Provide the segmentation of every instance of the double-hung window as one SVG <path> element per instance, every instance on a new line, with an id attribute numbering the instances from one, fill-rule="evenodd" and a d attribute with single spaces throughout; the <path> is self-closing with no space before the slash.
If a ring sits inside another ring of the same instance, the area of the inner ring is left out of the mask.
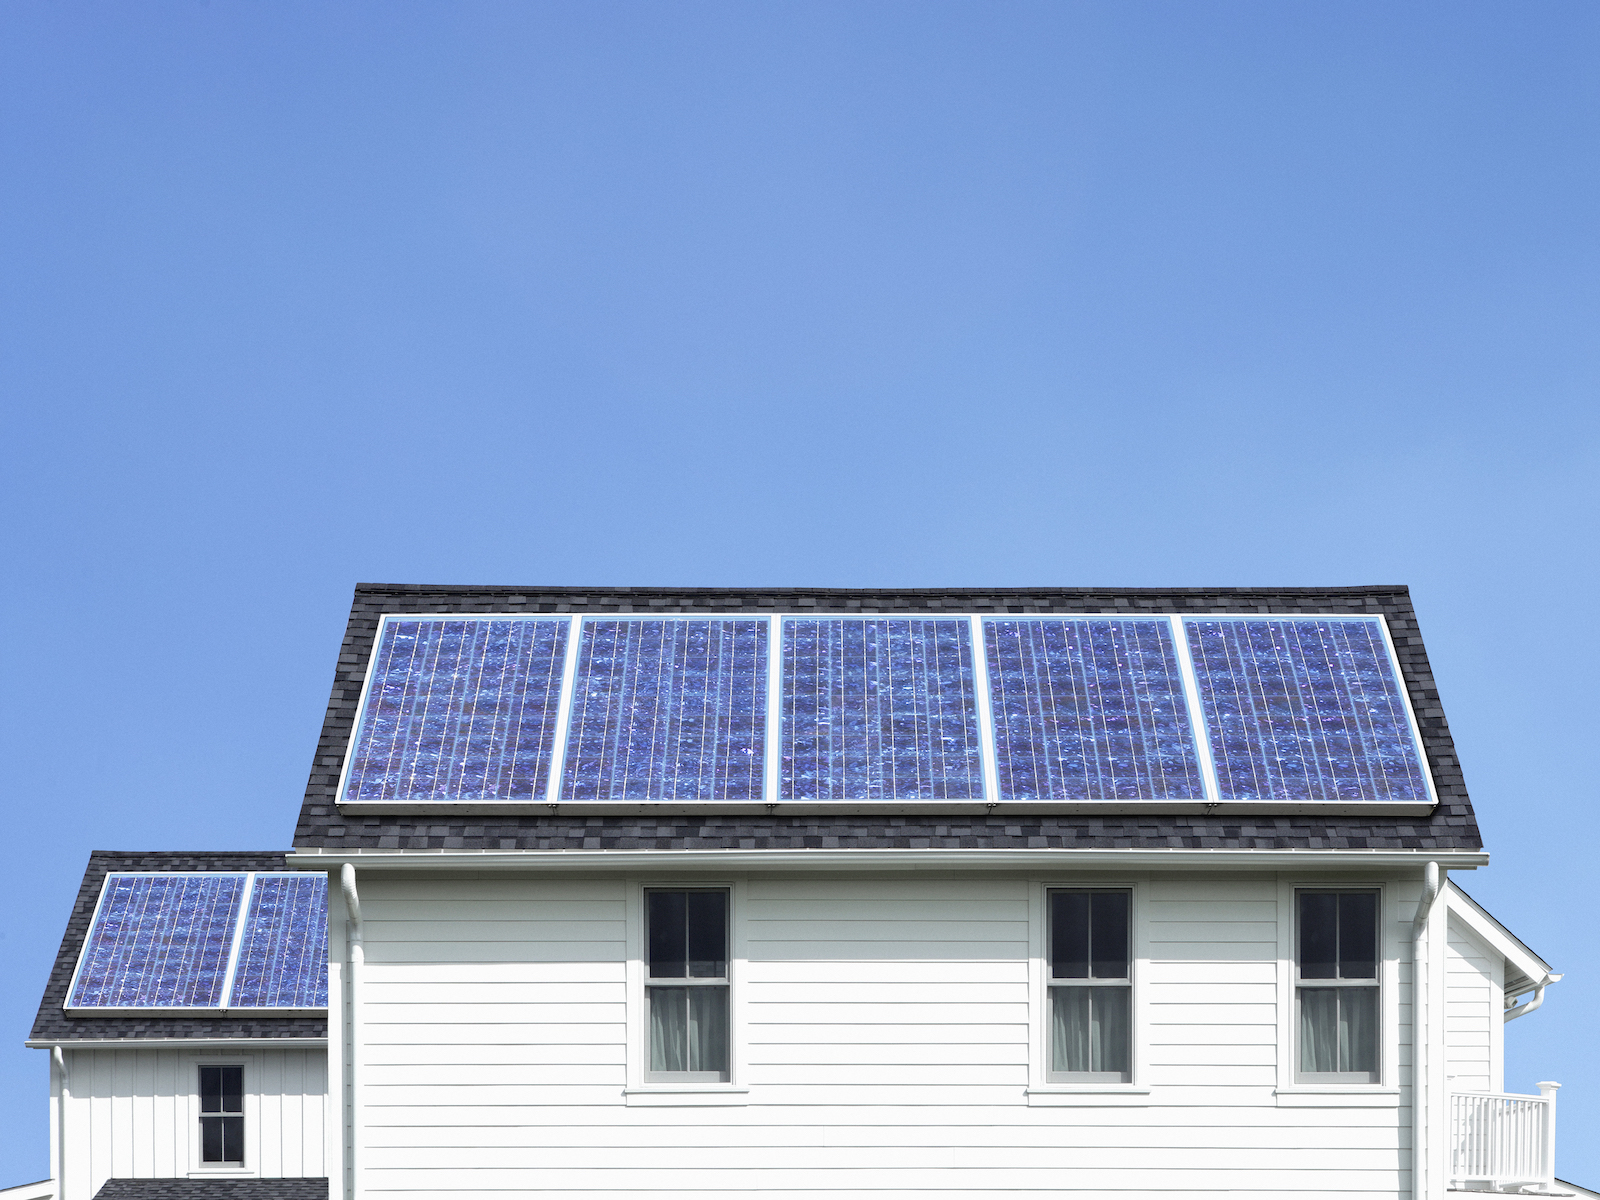
<path id="1" fill-rule="evenodd" d="M 223 1066 L 201 1065 L 199 1071 L 201 1164 L 242 1166 L 244 1161 L 243 1072 L 242 1066 Z"/>
<path id="2" fill-rule="evenodd" d="M 1130 1082 L 1132 1075 L 1132 995 L 1130 931 L 1131 892 L 1124 890 L 1061 890 L 1048 892 L 1049 1026 L 1048 1046 L 1049 1078 L 1059 1082 Z"/>
<path id="3" fill-rule="evenodd" d="M 1300 890 L 1297 895 L 1296 999 L 1298 1012 L 1297 1079 L 1312 1083 L 1379 1082 L 1378 894 L 1374 891 L 1340 891 Z"/>
<path id="4" fill-rule="evenodd" d="M 657 1082 L 727 1082 L 730 1078 L 729 892 L 721 889 L 672 890 L 654 888 L 646 892 L 646 995 L 648 1010 L 648 1079 Z"/>

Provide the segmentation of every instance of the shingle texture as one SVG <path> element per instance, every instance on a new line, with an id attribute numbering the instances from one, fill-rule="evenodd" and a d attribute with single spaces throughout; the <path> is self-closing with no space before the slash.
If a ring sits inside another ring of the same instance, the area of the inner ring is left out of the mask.
<path id="1" fill-rule="evenodd" d="M 296 848 L 436 849 L 691 849 L 1127 847 L 1479 850 L 1481 840 L 1406 587 L 1309 588 L 836 590 L 493 587 L 358 584 L 329 704 L 294 840 Z M 548 816 L 342 816 L 336 804 L 337 787 L 379 621 L 384 613 L 775 612 L 1161 613 L 1380 614 L 1386 617 L 1421 731 L 1440 802 L 1430 817 L 1221 817 L 1158 815 L 949 817 L 945 816 Z"/>
<path id="2" fill-rule="evenodd" d="M 107 1180 L 96 1194 L 95 1200 L 328 1200 L 329 1190 L 327 1177 L 303 1178 L 138 1179 L 116 1178 Z"/>
<path id="3" fill-rule="evenodd" d="M 326 1036 L 326 1020 L 320 1017 L 208 1016 L 68 1016 L 63 1007 L 84 940 L 88 933 L 103 879 L 109 871 L 287 871 L 283 853 L 138 853 L 93 851 L 29 1038 L 47 1040 L 253 1037 L 258 1038 L 301 1038 Z"/>

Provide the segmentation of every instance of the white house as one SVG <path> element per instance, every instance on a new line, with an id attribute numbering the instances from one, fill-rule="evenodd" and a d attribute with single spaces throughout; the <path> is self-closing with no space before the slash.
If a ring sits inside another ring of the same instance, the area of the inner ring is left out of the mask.
<path id="1" fill-rule="evenodd" d="M 1487 862 L 1405 588 L 877 592 L 360 586 L 290 853 L 94 855 L 29 1043 L 52 1052 L 53 1200 L 188 1196 L 441 1200 L 515 1193 L 588 1200 L 696 1195 L 1197 1197 L 1218 1194 L 1439 1198 L 1462 1189 L 1588 1195 L 1554 1177 L 1555 1083 L 1534 1097 L 1503 1094 L 1503 1023 L 1536 1010 L 1557 974 L 1456 886 Z"/>

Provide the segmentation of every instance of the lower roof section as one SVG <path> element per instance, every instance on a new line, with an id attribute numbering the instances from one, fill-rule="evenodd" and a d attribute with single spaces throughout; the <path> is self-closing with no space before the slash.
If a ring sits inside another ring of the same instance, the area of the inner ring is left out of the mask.
<path id="1" fill-rule="evenodd" d="M 141 1041 L 246 1038 L 253 1039 L 321 1039 L 326 1037 L 326 1016 L 271 1016 L 226 1014 L 213 1016 L 197 1011 L 175 1016 L 146 1013 L 70 1015 L 64 1008 L 83 944 L 89 932 L 105 876 L 111 872 L 282 872 L 290 869 L 282 852 L 98 852 L 92 852 L 29 1038 L 30 1043 L 52 1044 L 133 1040 Z"/>
<path id="2" fill-rule="evenodd" d="M 114 1178 L 107 1180 L 96 1194 L 95 1200 L 328 1200 L 329 1189 L 327 1177 L 300 1178 Z"/>

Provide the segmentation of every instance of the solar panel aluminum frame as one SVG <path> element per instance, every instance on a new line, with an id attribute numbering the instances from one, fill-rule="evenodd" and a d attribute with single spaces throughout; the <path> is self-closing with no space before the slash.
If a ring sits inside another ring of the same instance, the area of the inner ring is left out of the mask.
<path id="1" fill-rule="evenodd" d="M 165 872 L 154 871 L 111 871 L 103 877 L 93 913 L 89 921 L 62 1007 L 65 1013 L 73 1017 L 148 1016 L 199 1016 L 218 1017 L 252 1015 L 264 1017 L 322 1016 L 328 1012 L 328 1007 L 230 1006 L 243 933 L 248 917 L 255 877 L 269 872 L 222 871 Z M 113 879 L 136 877 L 170 877 L 176 875 L 225 876 L 243 878 L 246 882 L 232 927 L 222 989 L 223 1004 L 214 1006 L 73 1006 L 71 1001 L 76 992 L 89 948 L 99 924 L 103 905 Z M 315 871 L 272 872 L 272 874 L 304 875 L 323 874 Z"/>
<path id="2" fill-rule="evenodd" d="M 915 612 L 747 611 L 731 610 L 701 613 L 611 612 L 585 613 L 385 613 L 376 632 L 335 796 L 336 807 L 344 815 L 686 815 L 723 814 L 1016 816 L 1030 813 L 1060 815 L 1375 816 L 1427 816 L 1438 804 L 1432 773 L 1387 622 L 1383 614 L 1261 613 L 980 613 L 922 610 Z M 1184 623 L 1189 620 L 1376 621 L 1381 628 L 1428 790 L 1428 801 L 1221 800 Z M 782 630 L 785 620 L 961 620 L 970 622 L 985 799 L 778 800 L 781 737 L 770 736 L 773 712 L 780 712 Z M 1171 628 L 1203 781 L 1203 800 L 1023 800 L 999 798 L 991 701 L 982 626 L 984 621 L 1167 621 Z M 564 799 L 560 792 L 583 623 L 590 621 L 736 620 L 768 621 L 767 727 L 763 734 L 766 756 L 763 798 L 758 801 L 696 800 L 603 801 Z M 564 620 L 570 622 L 545 798 L 537 801 L 347 801 L 343 797 L 372 682 L 372 669 L 389 620 Z"/>

